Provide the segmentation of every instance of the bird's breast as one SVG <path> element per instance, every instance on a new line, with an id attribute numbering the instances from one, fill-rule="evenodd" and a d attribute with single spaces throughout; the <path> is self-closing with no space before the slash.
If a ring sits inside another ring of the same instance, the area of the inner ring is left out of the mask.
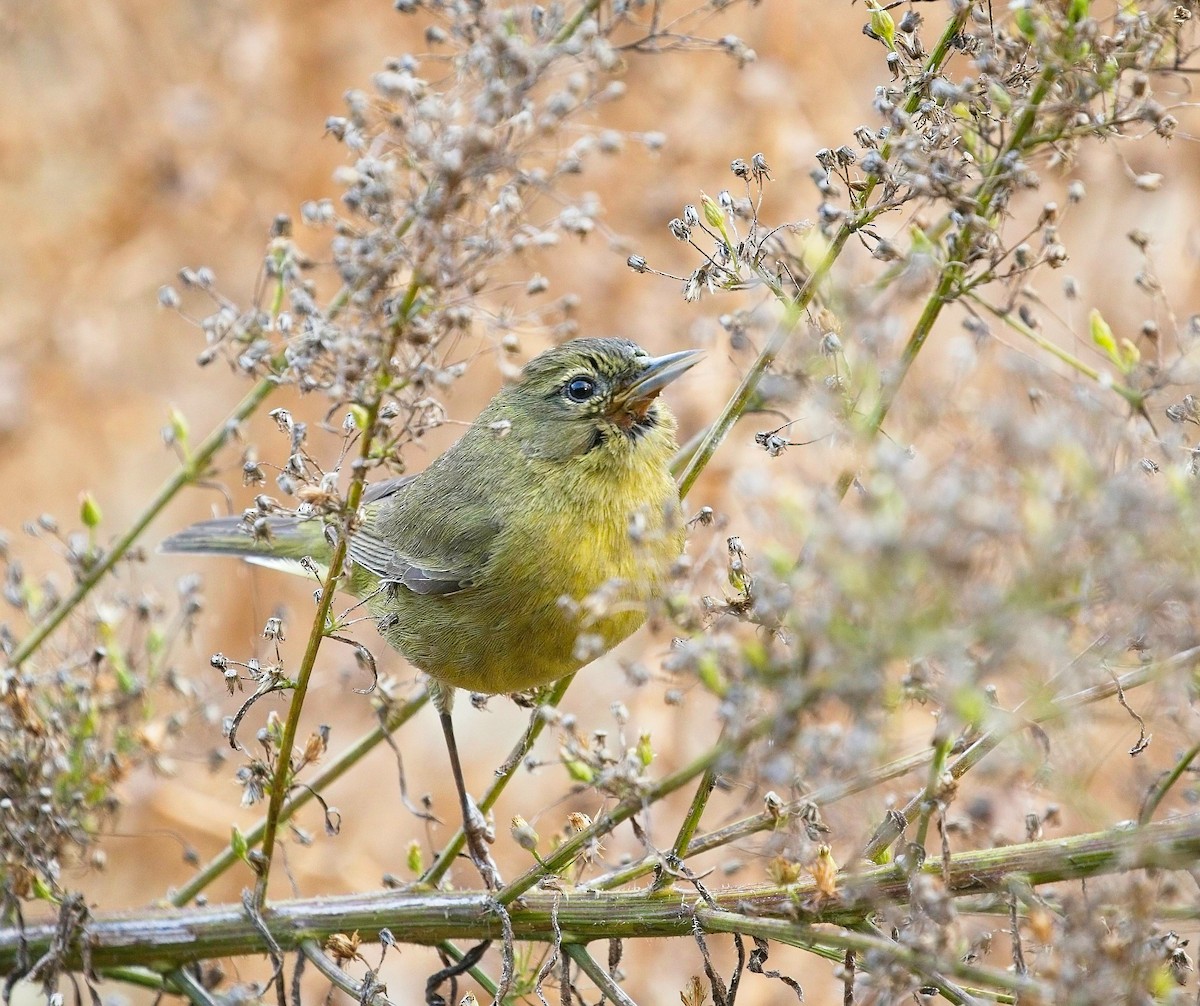
<path id="1" fill-rule="evenodd" d="M 382 633 L 419 668 L 445 684 L 485 693 L 515 692 L 544 684 L 569 674 L 629 636 L 645 619 L 648 601 L 662 590 L 684 545 L 677 489 L 667 467 L 673 444 L 668 430 L 654 431 L 630 445 L 627 454 L 617 459 L 595 451 L 564 464 L 521 457 L 487 483 L 477 482 L 476 504 L 495 516 L 498 531 L 471 586 L 451 594 L 421 596 L 398 587 L 370 602 Z"/>

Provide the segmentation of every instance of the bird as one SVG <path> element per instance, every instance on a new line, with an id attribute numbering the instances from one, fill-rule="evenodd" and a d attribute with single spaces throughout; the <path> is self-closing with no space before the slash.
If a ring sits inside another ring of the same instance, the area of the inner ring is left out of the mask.
<path id="1" fill-rule="evenodd" d="M 632 340 L 617 338 L 579 338 L 548 349 L 528 361 L 517 379 L 500 390 L 457 442 L 420 472 L 369 484 L 350 528 L 343 588 L 363 601 L 383 639 L 427 676 L 444 735 L 464 823 L 468 854 L 490 888 L 500 884 L 485 843 L 486 830 L 465 786 L 451 715 L 456 690 L 493 694 L 524 691 L 562 679 L 626 638 L 646 620 L 646 602 L 665 587 L 685 547 L 686 528 L 671 463 L 677 449 L 676 420 L 659 393 L 702 358 L 694 349 L 654 357 Z M 173 534 L 159 545 L 164 552 L 234 555 L 297 572 L 329 567 L 332 525 L 313 517 L 274 515 L 263 520 L 232 516 L 202 521 Z"/>

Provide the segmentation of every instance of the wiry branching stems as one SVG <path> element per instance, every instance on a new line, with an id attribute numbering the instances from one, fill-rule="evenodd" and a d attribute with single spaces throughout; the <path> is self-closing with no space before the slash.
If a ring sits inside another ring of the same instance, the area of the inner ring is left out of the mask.
<path id="1" fill-rule="evenodd" d="M 98 584 L 129 551 L 151 523 L 180 491 L 204 475 L 210 462 L 240 425 L 259 408 L 277 385 L 273 378 L 266 378 L 258 382 L 221 425 L 215 428 L 195 450 L 188 453 L 183 463 L 166 481 L 129 527 L 104 553 L 77 583 L 75 587 L 29 634 L 16 649 L 7 662 L 17 669 L 30 658 Z"/>
<path id="2" fill-rule="evenodd" d="M 793 716 L 811 700 L 811 694 L 805 689 L 800 697 L 792 700 L 777 710 L 775 716 L 764 716 L 732 737 L 726 737 L 681 769 L 624 798 L 615 806 L 600 816 L 590 825 L 560 845 L 535 867 L 504 888 L 497 899 L 503 906 L 511 904 L 547 874 L 557 873 L 569 866 L 590 842 L 610 832 L 626 820 L 717 766 L 726 758 L 742 752 L 752 743 L 769 733 L 776 721 L 776 716 Z"/>
<path id="3" fill-rule="evenodd" d="M 265 904 L 277 831 L 284 802 L 291 786 L 291 757 L 307 690 L 320 646 L 328 630 L 329 615 L 334 595 L 343 574 L 351 525 L 360 504 L 374 444 L 380 409 L 391 382 L 392 356 L 422 286 L 419 275 L 414 274 L 389 330 L 378 360 L 374 391 L 366 405 L 357 464 L 352 465 L 351 478 L 345 502 L 343 522 L 331 556 L 328 573 L 323 582 L 305 651 L 293 686 L 289 708 L 276 754 L 276 761 L 263 833 L 255 892 L 258 905 Z"/>
<path id="4" fill-rule="evenodd" d="M 843 220 L 821 260 L 809 275 L 794 298 L 788 298 L 768 274 L 759 269 L 760 276 L 783 305 L 783 315 L 767 343 L 759 354 L 718 416 L 709 426 L 699 444 L 688 456 L 679 479 L 681 499 L 685 498 L 720 445 L 754 398 L 761 381 L 791 338 L 801 319 L 850 238 L 869 219 L 869 215 Z M 715 777 L 710 769 L 705 775 L 695 794 L 676 841 L 675 856 L 682 856 L 695 832 L 715 783 Z M 950 20 L 926 66 L 926 73 L 937 72 L 949 55 L 952 39 L 960 31 L 965 15 L 965 11 Z M 864 205 L 876 181 L 871 178 L 862 196 Z M 912 110 L 916 110 L 919 94 L 913 94 L 909 100 Z"/>
<path id="5" fill-rule="evenodd" d="M 839 226 L 821 260 L 811 272 L 794 298 L 783 298 L 783 316 L 766 344 L 688 461 L 680 480 L 681 497 L 685 497 L 721 443 L 753 399 L 763 377 L 790 340 L 800 320 L 843 250 L 850 237 L 873 219 L 873 209 L 847 216 Z M 921 79 L 927 79 L 939 72 L 952 51 L 953 40 L 962 29 L 968 12 L 964 4 L 964 9 L 950 18 L 924 68 Z M 909 114 L 916 112 L 923 97 L 919 89 L 909 96 L 906 108 Z M 865 206 L 877 182 L 872 177 L 866 182 L 859 204 Z M 884 157 L 890 152 L 890 146 L 884 146 Z M 783 292 L 777 289 L 776 297 Z"/>
<path id="6" fill-rule="evenodd" d="M 1137 390 L 1115 380 L 1040 334 L 1009 311 L 1004 311 L 984 299 L 977 292 L 971 291 L 965 294 L 966 299 L 1004 323 L 1008 328 L 1034 343 L 1042 350 L 1058 359 L 1073 369 L 1101 386 L 1109 388 L 1127 402 L 1132 409 L 1139 411 L 1145 409 L 1145 395 Z"/>
<path id="7" fill-rule="evenodd" d="M 1007 155 L 1021 149 L 1036 121 L 1037 115 L 1050 90 L 1057 75 L 1057 68 L 1048 64 L 1043 69 L 1006 143 L 992 160 L 974 196 L 975 213 L 963 223 L 952 244 L 948 262 L 943 263 L 934 292 L 928 298 L 903 350 L 895 372 L 884 385 L 874 407 L 865 422 L 865 431 L 871 436 L 880 429 L 905 378 L 924 345 L 945 305 L 959 296 L 966 274 L 971 247 L 977 229 L 989 214 L 993 198 L 1011 169 Z"/>
<path id="8" fill-rule="evenodd" d="M 293 791 L 280 810 L 279 821 L 286 822 L 324 790 L 357 764 L 389 735 L 402 727 L 428 702 L 428 692 L 423 692 L 393 710 L 380 725 L 351 744 L 310 778 L 304 787 Z M 210 884 L 238 861 L 238 853 L 228 844 L 184 885 L 170 894 L 167 900 L 174 906 L 181 907 L 187 904 Z M 253 848 L 260 844 L 266 829 L 267 821 L 265 817 L 243 835 L 248 847 Z"/>
<path id="9" fill-rule="evenodd" d="M 1126 674 L 1065 697 L 1054 704 L 1052 708 L 1026 720 L 1014 712 L 1010 723 L 1001 728 L 993 728 L 972 742 L 965 751 L 950 763 L 946 771 L 952 779 L 959 780 L 1007 737 L 1031 725 L 1080 707 L 1116 695 L 1121 690 L 1128 690 L 1155 679 L 1171 668 L 1191 666 L 1200 656 L 1200 648 L 1194 648 L 1175 655 L 1168 660 L 1131 671 Z M 909 801 L 904 808 L 881 823 L 862 852 L 863 859 L 873 860 L 885 850 L 922 811 L 927 793 L 923 790 Z"/>
<path id="10" fill-rule="evenodd" d="M 1159 664 L 1138 668 L 1115 679 L 1060 698 L 1026 719 L 1014 713 L 978 737 L 944 770 L 954 780 L 959 779 L 1005 740 L 1037 724 L 1048 722 L 1077 708 L 1113 697 L 1119 687 L 1128 691 L 1155 680 L 1169 669 L 1185 667 L 1200 657 L 1200 648 L 1182 652 Z M 806 804 L 823 807 L 914 771 L 934 759 L 935 747 L 930 747 L 886 764 L 847 781 L 824 786 L 786 805 L 776 813 L 762 812 L 692 839 L 680 857 L 685 860 L 714 850 L 776 826 L 782 821 L 801 811 Z M 590 890 L 613 890 L 651 872 L 660 861 L 659 855 L 648 855 L 634 863 L 602 875 L 585 884 Z M 874 858 L 902 833 L 896 826 L 899 822 L 888 816 L 864 851 L 863 858 Z M 909 824 L 926 804 L 927 786 L 908 803 L 900 815 Z"/>
<path id="11" fill-rule="evenodd" d="M 935 987 L 952 1002 L 971 1003 L 973 992 L 996 1000 L 995 989 L 1006 989 L 1013 993 L 1035 994 L 1043 989 L 1040 983 L 999 969 L 967 964 L 955 959 L 937 958 L 878 935 L 850 929 L 813 928 L 775 919 L 749 919 L 739 913 L 708 910 L 702 913 L 706 931 L 735 933 L 767 939 L 817 953 L 831 960 L 841 960 L 846 950 L 867 953 L 900 963 Z M 946 979 L 947 975 L 989 986 L 987 990 L 958 988 Z"/>

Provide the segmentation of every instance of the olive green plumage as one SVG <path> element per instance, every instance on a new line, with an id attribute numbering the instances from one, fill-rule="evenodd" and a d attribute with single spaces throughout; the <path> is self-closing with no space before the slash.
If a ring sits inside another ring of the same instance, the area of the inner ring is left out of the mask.
<path id="1" fill-rule="evenodd" d="M 420 474 L 369 486 L 348 549 L 352 564 L 347 588 L 365 600 L 384 638 L 438 684 L 439 707 L 447 710 L 455 686 L 491 694 L 521 690 L 562 678 L 633 632 L 644 621 L 645 600 L 661 588 L 685 544 L 678 492 L 668 466 L 676 449 L 674 416 L 657 398 L 659 391 L 696 362 L 695 352 L 652 358 L 632 342 L 616 339 L 580 339 L 540 354 L 527 365 L 517 381 L 500 391 L 460 440 Z M 165 551 L 232 553 L 260 561 L 312 559 L 327 564 L 331 552 L 321 521 L 271 517 L 268 537 L 255 537 L 237 517 L 196 524 L 163 542 Z"/>

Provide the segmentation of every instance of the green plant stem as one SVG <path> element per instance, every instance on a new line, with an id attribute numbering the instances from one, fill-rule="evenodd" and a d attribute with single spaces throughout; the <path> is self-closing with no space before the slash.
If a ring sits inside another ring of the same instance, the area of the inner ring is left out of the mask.
<path id="1" fill-rule="evenodd" d="M 850 237 L 873 219 L 876 211 L 864 209 L 846 217 L 835 232 L 824 255 L 793 299 L 788 299 L 768 275 L 759 275 L 784 306 L 784 316 L 716 420 L 712 424 L 700 444 L 688 459 L 680 480 L 680 497 L 685 497 L 734 425 L 753 400 L 763 377 L 790 339 L 804 313 Z M 967 12 L 965 8 L 950 19 L 924 66 L 923 79 L 928 79 L 937 72 L 952 52 L 954 40 L 965 22 Z M 915 90 L 906 103 L 906 112 L 915 114 L 924 98 L 923 92 Z M 869 178 L 860 196 L 859 205 L 864 206 L 878 183 L 876 178 Z M 889 141 L 881 152 L 886 159 L 893 148 L 894 141 Z"/>
<path id="2" fill-rule="evenodd" d="M 486 992 L 494 998 L 499 988 L 498 984 L 478 966 L 474 966 L 467 971 Z M 450 958 L 455 961 L 460 961 L 465 954 L 453 943 L 447 940 L 437 944 L 438 948 Z"/>
<path id="3" fill-rule="evenodd" d="M 892 864 L 837 875 L 838 897 L 822 897 L 810 879 L 788 886 L 739 887 L 711 893 L 712 905 L 692 891 L 672 890 L 649 898 L 642 892 L 601 893 L 565 898 L 557 892 L 530 891 L 508 908 L 515 940 L 555 941 L 554 916 L 566 943 L 689 935 L 695 919 L 707 928 L 713 912 L 731 913 L 747 933 L 760 921 L 772 918 L 796 927 L 818 924 L 855 925 L 881 905 L 907 905 L 913 878 Z M 1191 869 L 1200 853 L 1200 813 L 1138 827 L 1118 826 L 1101 832 L 954 854 L 945 873 L 940 863 L 926 863 L 921 872 L 940 878 L 951 897 L 970 897 L 1009 889 L 1014 882 L 1030 887 L 1141 869 Z M 275 902 L 262 921 L 282 952 L 295 951 L 305 939 L 323 940 L 333 933 L 359 931 L 371 942 L 387 927 L 400 942 L 434 945 L 448 939 L 497 939 L 501 934 L 501 921 L 486 893 L 409 890 Z M 60 958 L 64 967 L 78 970 L 83 964 L 81 938 L 87 941 L 87 957 L 95 968 L 135 966 L 153 958 L 156 967 L 169 968 L 204 959 L 261 954 L 269 950 L 259 930 L 241 904 L 186 909 L 154 909 L 93 915 L 84 934 L 74 933 Z M 11 971 L 22 951 L 37 959 L 62 938 L 55 920 L 0 929 L 0 973 Z"/>
<path id="4" fill-rule="evenodd" d="M 638 1006 L 635 1002 L 612 978 L 591 955 L 584 946 L 576 943 L 564 944 L 563 950 L 593 982 L 602 994 L 619 1006 Z"/>
<path id="5" fill-rule="evenodd" d="M 343 533 L 334 547 L 329 569 L 318 598 L 317 608 L 297 677 L 292 688 L 288 712 L 276 754 L 276 762 L 269 793 L 269 799 L 263 832 L 255 893 L 257 905 L 265 905 L 271 865 L 273 860 L 277 832 L 286 798 L 291 788 L 292 766 L 291 758 L 299 725 L 300 716 L 321 642 L 325 638 L 333 598 L 346 556 L 346 537 Z M 349 513 L 357 509 L 357 502 L 353 489 L 362 485 L 360 477 L 352 483 L 347 505 Z M 364 444 L 370 440 L 369 434 L 364 431 Z"/>
<path id="6" fill-rule="evenodd" d="M 535 713 L 531 718 L 530 724 L 508 758 L 497 772 L 491 784 L 477 805 L 484 814 L 493 807 L 522 763 L 525 756 L 545 728 L 546 720 Z M 461 826 L 421 878 L 420 883 L 432 885 L 438 884 L 462 849 L 465 841 L 465 835 Z M 555 682 L 545 699 L 540 705 L 556 707 L 562 700 L 576 675 L 572 674 Z"/>
<path id="7" fill-rule="evenodd" d="M 953 738 L 945 737 L 936 741 L 933 746 L 933 756 L 931 761 L 928 780 L 918 819 L 918 828 L 915 843 L 923 849 L 927 839 L 929 823 L 938 804 L 943 774 L 948 756 L 953 742 Z"/>
<path id="8" fill-rule="evenodd" d="M 321 643 L 329 629 L 329 615 L 334 595 L 343 573 L 351 521 L 357 513 L 364 489 L 383 398 L 390 383 L 389 368 L 404 325 L 416 302 L 421 286 L 420 276 L 414 275 L 401 302 L 376 366 L 375 387 L 366 409 L 357 462 L 353 464 L 341 531 L 333 548 L 328 572 L 322 585 L 306 647 L 292 690 L 289 705 L 276 755 L 275 769 L 270 789 L 255 889 L 256 904 L 265 905 L 280 816 L 292 782 L 292 756 L 302 710 Z"/>
<path id="9" fill-rule="evenodd" d="M 1156 785 L 1147 797 L 1139 814 L 1139 824 L 1145 825 L 1150 822 L 1156 810 L 1169 791 L 1193 762 L 1200 754 L 1200 741 L 1185 752 L 1177 761 L 1173 767 Z"/>
<path id="10" fill-rule="evenodd" d="M 1058 359 L 1099 385 L 1110 389 L 1119 395 L 1134 409 L 1140 411 L 1146 407 L 1144 394 L 1109 377 L 1043 336 L 1009 312 L 1002 311 L 982 298 L 975 292 L 970 292 L 965 295 L 968 300 L 1000 320 L 1013 331 L 1030 340 L 1042 350 Z"/>
<path id="11" fill-rule="evenodd" d="M 588 843 L 607 833 L 645 808 L 684 786 L 741 746 L 727 742 L 711 748 L 688 765 L 651 786 L 644 792 L 635 794 L 622 800 L 587 827 L 559 846 L 536 867 L 528 871 L 501 891 L 497 900 L 504 906 L 511 905 L 548 873 L 560 873 L 572 863 Z"/>
<path id="12" fill-rule="evenodd" d="M 218 1006 L 217 1000 L 201 983 L 195 975 L 181 968 L 177 968 L 172 972 L 171 980 L 177 994 L 187 999 L 195 1006 Z"/>
<path id="13" fill-rule="evenodd" d="M 261 380 L 239 404 L 222 424 L 214 429 L 167 480 L 126 531 L 114 543 L 98 562 L 88 570 L 68 596 L 30 632 L 8 659 L 9 667 L 18 668 L 33 655 L 110 570 L 124 557 L 150 524 L 181 490 L 201 477 L 212 459 L 239 425 L 255 412 L 276 386 L 274 378 L 267 377 Z"/>
<path id="14" fill-rule="evenodd" d="M 717 774 L 715 766 L 710 766 L 703 774 L 684 819 L 680 827 L 668 858 L 668 865 L 673 867 L 681 862 L 694 836 L 717 781 Z M 656 880 L 652 890 L 658 890 L 668 885 L 671 881 L 671 872 L 663 871 Z"/>
<path id="15" fill-rule="evenodd" d="M 700 444 L 689 458 L 680 478 L 680 496 L 685 499 L 695 482 L 731 429 L 754 398 L 758 386 L 768 369 L 786 345 L 799 322 L 803 311 L 815 295 L 818 283 L 829 271 L 849 236 L 848 230 L 843 237 L 839 230 L 840 244 L 835 240 L 818 266 L 809 277 L 793 303 L 785 306 L 784 314 L 767 343 L 743 378 Z"/>
<path id="16" fill-rule="evenodd" d="M 600 0 L 586 0 L 580 8 L 556 35 L 554 40 L 556 44 L 562 44 L 571 38 L 586 18 L 596 11 L 600 5 Z"/>
<path id="17" fill-rule="evenodd" d="M 428 701 L 428 692 L 423 692 L 393 710 L 383 723 L 354 742 L 313 776 L 306 786 L 298 791 L 284 803 L 280 811 L 281 823 L 289 820 L 320 793 L 357 764 L 389 735 L 409 721 Z M 232 847 L 227 845 L 183 886 L 169 894 L 168 902 L 177 907 L 185 906 L 217 878 L 240 860 Z M 256 847 L 261 841 L 266 829 L 266 817 L 243 835 L 249 847 Z"/>
<path id="18" fill-rule="evenodd" d="M 104 969 L 103 976 L 106 980 L 117 981 L 162 993 L 178 993 L 174 985 L 157 972 L 141 967 L 129 966 Z"/>
<path id="19" fill-rule="evenodd" d="M 724 737 L 682 769 L 626 796 L 587 827 L 560 845 L 549 855 L 540 860 L 538 865 L 504 888 L 496 898 L 501 905 L 510 905 L 548 873 L 559 873 L 571 864 L 589 843 L 614 830 L 617 826 L 720 764 L 728 757 L 736 755 L 770 732 L 778 717 L 793 717 L 812 700 L 812 693 L 805 688 L 801 693 L 772 714 L 764 716 L 744 729 L 735 737 Z"/>
<path id="20" fill-rule="evenodd" d="M 944 264 L 934 291 L 927 300 L 903 350 L 895 372 L 884 385 L 876 402 L 864 425 L 864 433 L 872 437 L 879 431 L 912 365 L 918 356 L 943 308 L 959 295 L 966 273 L 968 259 L 978 220 L 986 218 L 991 208 L 991 202 L 1006 172 L 1010 170 L 1009 155 L 1019 150 L 1036 122 L 1038 110 L 1048 95 L 1057 73 L 1054 67 L 1046 66 L 1042 71 L 1006 143 L 991 161 L 985 174 L 974 194 L 975 211 L 974 218 L 963 225 L 953 242 L 949 260 Z M 853 479 L 847 472 L 839 479 L 839 488 L 843 495 Z"/>

